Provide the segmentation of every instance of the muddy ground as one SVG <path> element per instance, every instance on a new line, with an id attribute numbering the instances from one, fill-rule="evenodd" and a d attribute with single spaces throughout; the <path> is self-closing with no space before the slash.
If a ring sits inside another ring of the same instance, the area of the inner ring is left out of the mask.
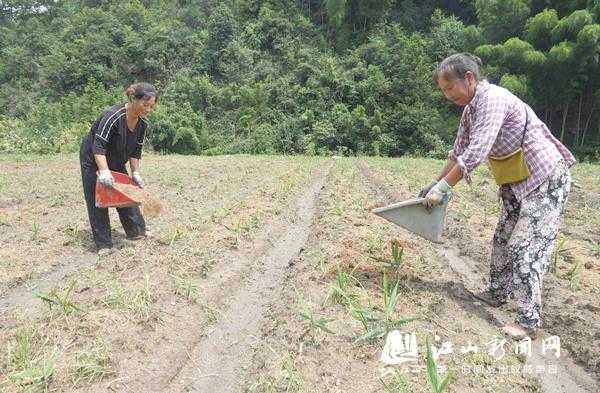
<path id="1" fill-rule="evenodd" d="M 126 240 L 115 214 L 110 213 L 117 253 L 100 260 L 94 253 L 84 206 L 76 156 L 40 157 L 1 156 L 0 161 L 0 303 L 0 391 L 105 392 L 430 392 L 423 355 L 428 336 L 438 348 L 451 341 L 454 351 L 437 358 L 441 375 L 450 375 L 449 392 L 597 392 L 600 372 L 600 181 L 597 166 L 581 164 L 573 170 L 577 184 L 570 201 L 556 257 L 556 273 L 548 273 L 545 282 L 544 327 L 530 357 L 514 354 L 511 342 L 504 343 L 505 355 L 496 359 L 485 347 L 502 339 L 499 326 L 514 316 L 514 304 L 494 311 L 474 301 L 468 291 L 485 286 L 489 246 L 498 212 L 494 189 L 484 168 L 477 172 L 473 187 L 459 186 L 450 203 L 444 244 L 433 244 L 370 214 L 371 207 L 411 197 L 434 176 L 442 162 L 422 159 L 364 159 L 252 156 L 195 157 L 149 156 L 143 160 L 147 189 L 162 200 L 162 214 L 147 218 L 152 237 L 134 243 Z M 417 334 L 419 357 L 403 367 L 385 367 L 379 360 L 387 331 L 394 329 Z M 539 355 L 543 339 L 557 334 L 561 339 L 561 357 Z M 397 284 L 397 304 L 386 312 L 383 287 Z M 404 250 L 398 265 L 392 265 L 391 243 Z M 479 353 L 460 353 L 469 343 L 480 347 Z"/>

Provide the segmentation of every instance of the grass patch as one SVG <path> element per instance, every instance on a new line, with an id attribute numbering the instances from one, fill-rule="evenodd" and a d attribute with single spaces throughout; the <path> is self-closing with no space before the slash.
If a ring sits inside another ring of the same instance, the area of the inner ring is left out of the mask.
<path id="1" fill-rule="evenodd" d="M 48 353 L 48 339 L 40 335 L 36 330 L 30 329 L 26 329 L 17 333 L 13 341 L 8 344 L 5 369 L 8 380 L 22 389 L 24 393 L 44 392 L 48 391 L 48 386 L 54 373 L 57 354 L 55 349 Z"/>
<path id="2" fill-rule="evenodd" d="M 102 380 L 105 376 L 113 375 L 114 371 L 111 366 L 109 352 L 103 343 L 97 343 L 94 347 L 89 350 L 79 352 L 76 354 L 74 363 L 72 367 L 73 385 L 78 386 L 84 383 L 89 384 Z"/>
<path id="3" fill-rule="evenodd" d="M 197 284 L 195 284 L 193 278 L 189 277 L 181 277 L 171 274 L 170 277 L 172 278 L 175 289 L 175 294 L 184 298 L 189 301 L 196 302 L 198 301 L 199 293 L 199 289 Z"/>
<path id="4" fill-rule="evenodd" d="M 298 393 L 303 392 L 304 381 L 302 376 L 297 369 L 294 359 L 290 354 L 281 364 L 279 375 L 275 376 L 262 377 L 247 389 L 247 393 L 279 393 L 283 392 L 288 393 Z"/>
<path id="5" fill-rule="evenodd" d="M 351 291 L 352 287 L 361 284 L 353 275 L 353 272 L 349 273 L 340 270 L 338 265 L 335 282 L 328 284 L 330 288 L 324 303 L 327 303 L 330 299 L 334 302 L 345 306 L 349 306 L 357 301 L 358 296 Z"/>
<path id="6" fill-rule="evenodd" d="M 35 296 L 43 301 L 48 306 L 51 312 L 56 307 L 63 315 L 69 315 L 82 310 L 73 299 L 73 296 L 76 285 L 76 281 L 71 281 L 68 287 L 61 291 L 55 288 L 47 294 L 41 293 L 37 293 Z"/>
<path id="7" fill-rule="evenodd" d="M 110 307 L 124 309 L 131 311 L 136 315 L 146 320 L 151 319 L 155 314 L 154 305 L 156 301 L 153 288 L 150 283 L 149 277 L 146 273 L 144 280 L 144 284 L 140 287 L 132 289 L 126 289 L 119 285 L 115 285 L 108 296 L 103 301 L 104 304 Z"/>

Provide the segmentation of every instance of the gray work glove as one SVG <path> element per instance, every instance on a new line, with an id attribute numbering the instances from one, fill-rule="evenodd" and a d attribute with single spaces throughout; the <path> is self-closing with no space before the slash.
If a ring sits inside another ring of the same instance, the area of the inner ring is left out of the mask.
<path id="1" fill-rule="evenodd" d="M 103 185 L 110 188 L 114 187 L 114 179 L 112 175 L 110 170 L 106 169 L 107 170 L 100 170 L 98 176 L 98 181 Z"/>
<path id="2" fill-rule="evenodd" d="M 434 207 L 439 205 L 443 200 L 445 196 L 449 193 L 452 188 L 446 181 L 445 179 L 442 179 L 429 191 L 425 197 L 424 203 L 427 209 L 431 209 Z"/>
<path id="3" fill-rule="evenodd" d="M 425 187 L 421 189 L 418 195 L 419 198 L 425 198 L 428 192 L 437 184 L 437 180 L 435 180 Z"/>
<path id="4" fill-rule="evenodd" d="M 139 172 L 138 171 L 134 171 L 132 174 L 132 178 L 135 183 L 141 188 L 144 188 L 144 182 Z"/>

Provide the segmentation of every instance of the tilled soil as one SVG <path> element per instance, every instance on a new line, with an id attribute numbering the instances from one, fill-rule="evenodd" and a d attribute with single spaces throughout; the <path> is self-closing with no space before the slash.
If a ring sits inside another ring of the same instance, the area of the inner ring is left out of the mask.
<path id="1" fill-rule="evenodd" d="M 579 283 L 580 289 L 572 292 L 564 278 L 547 278 L 544 335 L 561 334 L 565 350 L 560 360 L 536 355 L 526 359 L 511 352 L 511 343 L 505 343 L 506 355 L 496 361 L 484 348 L 499 337 L 499 325 L 511 316 L 512 309 L 491 310 L 473 301 L 469 291 L 484 286 L 488 251 L 496 210 L 489 200 L 491 185 L 478 178 L 486 192 L 459 191 L 450 205 L 445 245 L 435 245 L 371 215 L 369 208 L 414 196 L 418 185 L 426 182 L 427 167 L 437 168 L 439 162 L 417 159 L 335 159 L 239 156 L 205 157 L 148 156 L 145 160 L 146 189 L 160 197 L 165 210 L 148 221 L 153 237 L 135 242 L 125 240 L 114 216 L 116 253 L 105 259 L 96 258 L 86 222 L 75 157 L 25 160 L 15 163 L 0 159 L 1 184 L 8 184 L 26 172 L 32 183 L 15 185 L 10 194 L 0 188 L 0 260 L 4 261 L 0 283 L 0 347 L 4 348 L 0 389 L 9 393 L 26 390 L 104 392 L 430 392 L 424 365 L 424 343 L 428 337 L 437 348 L 451 341 L 455 350 L 438 358 L 441 373 L 451 375 L 450 392 L 597 392 L 593 375 L 598 366 L 598 317 L 594 287 L 595 263 Z M 417 334 L 420 355 L 410 367 L 385 367 L 379 360 L 386 332 L 395 328 Z M 398 304 L 386 314 L 383 286 L 398 283 Z M 565 274 L 569 256 L 589 261 L 590 253 L 580 247 L 561 254 L 560 274 Z M 583 233 L 586 225 L 595 229 L 596 221 L 581 221 L 570 211 L 566 222 L 572 233 Z M 391 266 L 390 244 L 398 244 L 403 251 L 400 266 Z M 462 353 L 459 349 L 474 343 L 483 349 L 479 353 Z M 372 339 L 357 340 L 366 331 L 384 330 Z M 555 368 L 557 373 L 536 373 L 536 367 Z M 51 185 L 40 180 L 49 174 L 56 180 Z"/>
<path id="2" fill-rule="evenodd" d="M 55 353 L 58 358 L 52 378 L 45 383 L 50 390 L 114 391 L 166 391 L 189 359 L 188 353 L 219 318 L 250 275 L 258 269 L 256 259 L 272 247 L 271 240 L 287 230 L 296 216 L 295 200 L 307 187 L 322 159 L 289 160 L 272 157 L 219 157 L 208 163 L 210 171 L 200 168 L 196 174 L 184 157 L 177 160 L 160 159 L 160 165 L 167 168 L 166 176 L 159 170 L 150 173 L 148 187 L 159 191 L 166 205 L 165 214 L 148 222 L 154 237 L 136 242 L 127 242 L 116 232 L 115 240 L 120 248 L 110 257 L 100 259 L 82 249 L 82 261 L 75 264 L 69 257 L 62 264 L 37 267 L 39 277 L 10 280 L 3 298 L 1 341 L 8 345 L 10 360 L 22 337 L 43 343 L 38 351 L 44 354 L 38 363 L 45 363 Z M 78 358 L 100 352 L 107 353 L 106 357 L 98 356 L 98 360 L 106 360 L 100 378 L 85 379 L 85 370 L 78 366 Z M 12 375 L 20 375 L 13 364 L 2 365 L 8 378 L 2 381 L 3 391 L 20 391 L 19 387 L 32 385 L 26 381 L 15 383 L 8 379 Z M 79 308 L 65 310 L 58 304 L 41 302 L 38 293 L 53 301 L 68 298 Z M 18 253 L 19 242 L 10 237 L 4 241 Z M 41 253 L 51 253 L 53 244 L 42 244 Z M 168 171 L 169 164 L 179 167 L 177 172 Z M 188 180 L 202 177 L 203 185 Z M 270 177 L 264 177 L 264 167 L 269 167 Z M 75 289 L 67 295 L 68 288 L 73 281 Z M 79 249 L 80 244 L 63 249 Z M 13 224 L 19 232 L 26 229 Z M 22 266 L 30 262 L 23 259 Z"/>
<path id="3" fill-rule="evenodd" d="M 566 238 L 565 245 L 566 251 L 557 257 L 559 265 L 556 274 L 549 273 L 545 275 L 543 294 L 544 303 L 543 328 L 546 333 L 561 336 L 561 345 L 567 350 L 571 357 L 596 377 L 600 378 L 600 308 L 595 306 L 600 304 L 600 266 L 596 257 L 587 248 L 590 244 L 585 241 L 599 236 L 597 224 L 600 214 L 597 210 L 594 215 L 587 214 L 587 220 L 582 220 L 577 217 L 593 208 L 593 196 L 584 197 L 582 193 L 598 195 L 600 191 L 600 184 L 588 182 L 589 187 L 586 191 L 574 186 L 568 205 L 559 241 Z M 471 269 L 471 282 L 480 281 L 485 288 L 489 267 L 489 257 L 491 250 L 491 241 L 499 209 L 495 204 L 495 186 L 487 181 L 481 171 L 474 181 L 474 187 L 459 187 L 451 202 L 447 219 L 446 232 L 447 244 L 457 250 L 460 256 L 472 261 Z M 396 171 L 385 164 L 376 166 L 377 175 L 386 180 L 397 176 Z M 574 280 L 570 280 L 565 276 L 576 264 L 578 273 Z M 576 185 L 580 177 L 580 169 L 576 165 L 572 170 Z M 585 178 L 587 169 L 583 167 L 581 177 Z M 600 209 L 600 200 L 596 199 L 596 205 Z"/>
<path id="4" fill-rule="evenodd" d="M 454 343 L 455 353 L 441 362 L 454 376 L 449 390 L 463 392 L 481 392 L 494 391 L 597 392 L 597 379 L 571 360 L 570 351 L 564 351 L 560 359 L 541 355 L 541 339 L 534 343 L 531 357 L 525 359 L 511 353 L 510 341 L 506 347 L 507 355 L 498 362 L 484 352 L 477 355 L 461 355 L 457 348 L 472 342 L 482 348 L 500 336 L 500 325 L 510 321 L 515 309 L 496 311 L 474 301 L 469 292 L 486 286 L 484 264 L 463 254 L 457 240 L 451 237 L 444 245 L 434 245 L 377 219 L 370 215 L 365 207 L 378 206 L 414 196 L 415 191 L 401 180 L 392 180 L 360 159 L 355 165 L 338 164 L 321 196 L 313 233 L 309 237 L 306 250 L 288 270 L 282 297 L 272 304 L 268 314 L 274 323 L 264 327 L 261 339 L 262 347 L 255 350 L 253 366 L 248 377 L 247 390 L 259 392 L 284 391 L 292 387 L 292 391 L 341 392 L 421 392 L 429 391 L 423 369 L 413 373 L 405 370 L 399 375 L 386 372 L 378 360 L 383 344 L 383 339 L 367 342 L 355 342 L 361 334 L 360 323 L 351 316 L 348 306 L 332 301 L 332 289 L 339 286 L 339 272 L 354 276 L 349 292 L 354 292 L 359 302 L 375 306 L 381 299 L 382 273 L 385 269 L 376 261 L 389 257 L 389 242 L 394 239 L 404 247 L 404 262 L 399 276 L 402 281 L 402 297 L 397 310 L 398 317 L 415 317 L 419 318 L 400 329 L 405 332 L 416 332 L 421 343 L 429 336 Z M 300 315 L 307 303 L 312 310 L 314 320 L 327 320 L 332 335 Z M 544 330 L 541 335 L 544 339 L 554 333 Z M 487 366 L 493 369 L 482 373 L 477 370 Z M 473 245 L 463 238 L 463 246 Z"/>

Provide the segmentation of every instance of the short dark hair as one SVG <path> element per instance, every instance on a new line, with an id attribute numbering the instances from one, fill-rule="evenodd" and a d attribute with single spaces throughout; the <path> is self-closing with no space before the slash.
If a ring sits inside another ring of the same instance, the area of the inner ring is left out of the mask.
<path id="1" fill-rule="evenodd" d="M 481 81 L 484 77 L 481 70 L 482 62 L 480 58 L 468 53 L 457 53 L 447 57 L 441 62 L 438 65 L 434 73 L 433 77 L 436 84 L 440 77 L 449 80 L 465 79 L 466 73 L 470 71 L 475 76 L 476 80 Z"/>
<path id="2" fill-rule="evenodd" d="M 125 92 L 127 96 L 130 101 L 134 99 L 144 99 L 146 100 L 152 98 L 150 97 L 155 97 L 156 100 L 158 100 L 158 93 L 153 85 L 145 82 L 141 82 L 130 85 Z"/>

